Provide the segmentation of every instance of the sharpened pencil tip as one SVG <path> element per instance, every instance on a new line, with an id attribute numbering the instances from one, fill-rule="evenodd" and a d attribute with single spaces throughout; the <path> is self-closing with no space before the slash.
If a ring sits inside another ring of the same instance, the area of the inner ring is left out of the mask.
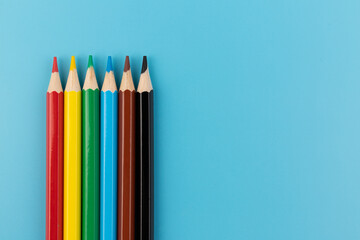
<path id="1" fill-rule="evenodd" d="M 128 71 L 129 69 L 130 71 L 130 65 L 129 56 L 126 56 L 126 58 L 124 68 L 124 72 Z"/>
<path id="2" fill-rule="evenodd" d="M 108 72 L 113 71 L 112 60 L 111 56 L 108 56 L 107 67 L 106 71 Z"/>
<path id="3" fill-rule="evenodd" d="M 93 67 L 93 59 L 92 55 L 89 55 L 88 64 L 88 68 Z"/>
<path id="4" fill-rule="evenodd" d="M 144 73 L 147 69 L 147 57 L 145 56 L 143 56 L 143 61 L 141 73 Z"/>
<path id="5" fill-rule="evenodd" d="M 57 58 L 55 56 L 53 59 L 53 65 L 52 72 L 55 73 L 53 72 L 58 72 Z"/>
<path id="6" fill-rule="evenodd" d="M 76 69 L 75 57 L 73 56 L 72 55 L 71 60 L 70 71 Z"/>

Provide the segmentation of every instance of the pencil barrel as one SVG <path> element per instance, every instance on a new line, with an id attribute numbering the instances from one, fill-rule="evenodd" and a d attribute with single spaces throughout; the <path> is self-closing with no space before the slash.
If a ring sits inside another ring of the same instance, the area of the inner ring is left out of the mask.
<path id="1" fill-rule="evenodd" d="M 100 148 L 99 139 L 100 135 L 99 122 L 99 102 L 100 98 L 99 93 L 99 89 L 91 90 L 93 89 L 82 90 L 82 137 L 83 135 L 82 152 L 83 156 L 82 163 L 82 240 L 99 240 L 100 208 L 100 199 L 99 195 L 100 183 Z"/>
<path id="2" fill-rule="evenodd" d="M 64 240 L 81 240 L 81 91 L 76 92 L 72 91 L 69 92 L 65 91 L 64 98 L 64 234 Z"/>
<path id="3" fill-rule="evenodd" d="M 135 120 L 135 91 L 124 90 L 126 91 L 119 91 L 119 158 L 118 173 L 119 171 L 118 184 L 119 187 L 118 192 L 118 240 L 134 240 L 135 228 Z"/>
<path id="4" fill-rule="evenodd" d="M 101 154 L 100 165 L 101 172 L 100 181 L 101 185 L 100 190 L 101 191 L 100 198 L 100 240 L 116 240 L 117 212 L 117 150 L 118 106 L 118 92 L 105 91 L 105 92 L 101 91 Z"/>
<path id="5" fill-rule="evenodd" d="M 149 92 L 136 93 L 136 213 L 135 218 L 136 220 L 135 229 L 136 227 L 135 240 L 154 240 L 154 169 L 154 133 L 153 124 L 154 126 L 153 117 L 153 91 Z"/>
<path id="6" fill-rule="evenodd" d="M 46 240 L 62 240 L 63 234 L 63 119 L 64 121 L 63 112 L 63 105 L 64 97 L 63 92 L 58 93 L 54 91 L 50 93 L 48 91 L 46 98 L 47 113 L 46 118 Z"/>

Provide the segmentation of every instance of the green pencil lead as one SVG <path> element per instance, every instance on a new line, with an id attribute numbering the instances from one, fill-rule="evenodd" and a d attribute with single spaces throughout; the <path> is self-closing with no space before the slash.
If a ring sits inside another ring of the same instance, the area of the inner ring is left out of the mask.
<path id="1" fill-rule="evenodd" d="M 92 55 L 89 55 L 88 64 L 88 68 L 93 67 L 93 60 Z"/>

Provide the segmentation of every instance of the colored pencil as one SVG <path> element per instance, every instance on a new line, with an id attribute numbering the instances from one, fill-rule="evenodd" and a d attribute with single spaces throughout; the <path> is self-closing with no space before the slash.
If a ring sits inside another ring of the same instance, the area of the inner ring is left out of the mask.
<path id="1" fill-rule="evenodd" d="M 78 78 L 74 56 L 72 56 L 69 74 L 65 90 L 64 99 L 64 240 L 80 240 L 81 236 L 81 89 Z"/>
<path id="2" fill-rule="evenodd" d="M 134 218 L 135 216 L 135 90 L 132 78 L 130 67 L 129 57 L 127 55 L 125 62 L 124 70 L 119 92 L 119 158 L 118 199 L 119 197 L 118 206 L 118 240 L 134 240 L 135 224 Z"/>
<path id="3" fill-rule="evenodd" d="M 100 240 L 115 240 L 117 236 L 116 234 L 117 218 L 116 211 L 117 213 L 117 135 L 118 113 L 118 91 L 116 85 L 112 64 L 112 60 L 110 56 L 108 58 L 107 68 L 101 92 L 101 150 L 100 148 L 101 156 L 100 160 L 101 170 L 100 179 L 101 184 L 100 205 Z"/>
<path id="4" fill-rule="evenodd" d="M 52 72 L 46 98 L 47 107 L 46 114 L 46 192 L 46 240 L 62 240 L 63 235 L 63 123 L 64 119 L 63 112 L 64 97 L 58 70 L 57 62 L 57 58 L 54 56 Z"/>
<path id="5" fill-rule="evenodd" d="M 99 240 L 99 223 L 100 218 L 99 214 L 100 208 L 99 203 L 100 199 L 99 194 L 99 187 L 100 161 L 99 163 L 100 153 L 99 136 L 100 132 L 99 125 L 99 103 L 100 99 L 98 86 L 93 65 L 93 60 L 90 54 L 88 62 L 88 67 L 82 92 L 82 140 L 82 157 L 83 155 L 82 164 L 82 240 Z"/>
<path id="6" fill-rule="evenodd" d="M 153 108 L 153 89 L 149 73 L 146 56 L 144 56 L 140 79 L 136 95 L 136 218 L 136 240 L 154 240 L 154 131 Z"/>

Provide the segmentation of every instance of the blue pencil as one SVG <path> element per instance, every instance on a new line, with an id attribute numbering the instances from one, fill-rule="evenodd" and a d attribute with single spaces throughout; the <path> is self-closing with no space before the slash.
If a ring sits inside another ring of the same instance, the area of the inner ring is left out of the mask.
<path id="1" fill-rule="evenodd" d="M 118 145 L 117 141 L 118 129 L 118 92 L 114 76 L 111 57 L 109 55 L 104 81 L 101 92 L 101 131 L 101 147 L 100 151 L 101 155 L 100 162 L 100 192 L 101 190 L 100 199 L 100 240 L 116 240 L 117 232 L 117 161 Z"/>

